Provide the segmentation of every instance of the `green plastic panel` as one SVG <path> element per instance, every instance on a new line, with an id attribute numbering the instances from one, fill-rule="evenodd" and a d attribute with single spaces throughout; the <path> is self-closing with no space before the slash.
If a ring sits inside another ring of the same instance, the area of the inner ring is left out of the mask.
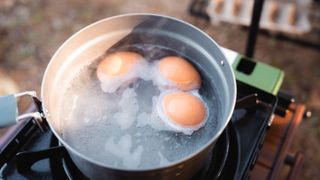
<path id="1" fill-rule="evenodd" d="M 270 93 L 274 95 L 277 95 L 280 88 L 282 84 L 284 76 L 284 72 L 283 71 L 279 69 L 264 63 L 258 61 L 254 61 L 250 59 L 243 57 L 245 56 L 238 55 L 236 59 L 233 63 L 232 66 L 237 80 L 243 82 Z M 252 71 L 248 74 L 241 71 L 237 70 L 237 68 L 242 58 L 244 58 L 255 63 L 255 65 Z"/>

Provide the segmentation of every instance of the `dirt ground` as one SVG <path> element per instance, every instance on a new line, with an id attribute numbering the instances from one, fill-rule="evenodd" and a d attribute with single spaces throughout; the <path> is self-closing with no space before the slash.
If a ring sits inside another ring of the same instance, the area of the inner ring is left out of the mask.
<path id="1" fill-rule="evenodd" d="M 246 29 L 233 25 L 226 24 L 216 25 L 209 25 L 189 15 L 187 10 L 190 1 L 184 0 L 178 0 L 174 1 L 166 0 L 161 1 L 149 0 L 139 0 L 135 1 L 121 0 L 96 0 L 92 1 L 80 0 L 68 0 L 70 1 L 58 0 L 53 1 L 45 0 L 0 0 L 0 93 L 5 94 L 5 93 L 35 89 L 39 92 L 42 77 L 45 69 L 51 57 L 58 47 L 71 35 L 85 26 L 100 19 L 119 14 L 134 12 L 147 12 L 158 13 L 173 16 L 182 19 L 195 25 L 202 29 L 215 39 L 219 44 L 226 47 L 237 51 L 243 53 L 245 48 L 247 33 Z M 298 102 L 302 103 L 306 103 L 308 109 L 314 112 L 312 118 L 304 121 L 299 129 L 299 131 L 294 140 L 292 151 L 301 150 L 306 153 L 306 159 L 300 177 L 302 179 L 318 179 L 320 175 L 319 167 L 320 163 L 320 144 L 319 140 L 320 136 L 320 62 L 320 51 L 315 49 L 306 48 L 296 44 L 280 41 L 273 37 L 267 36 L 259 36 L 255 57 L 260 60 L 280 68 L 284 70 L 286 74 L 283 88 L 295 96 Z M 320 43 L 320 36 L 318 33 L 317 37 Z"/>

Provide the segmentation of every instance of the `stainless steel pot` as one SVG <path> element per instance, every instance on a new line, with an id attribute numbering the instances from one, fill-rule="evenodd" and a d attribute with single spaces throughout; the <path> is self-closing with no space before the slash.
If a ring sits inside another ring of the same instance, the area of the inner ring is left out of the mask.
<path id="1" fill-rule="evenodd" d="M 236 87 L 235 78 L 231 67 L 227 62 L 225 57 L 217 44 L 207 35 L 197 28 L 183 21 L 170 17 L 160 15 L 148 14 L 128 14 L 101 20 L 86 27 L 81 30 L 68 39 L 56 52 L 52 58 L 46 70 L 43 78 L 41 91 L 42 111 L 20 116 L 17 115 L 16 96 L 29 95 L 36 97 L 35 92 L 29 92 L 0 98 L 0 108 L 1 118 L 0 127 L 10 125 L 26 117 L 34 117 L 38 123 L 46 119 L 52 131 L 66 148 L 75 164 L 85 175 L 91 179 L 132 179 L 136 178 L 147 179 L 185 179 L 189 178 L 197 172 L 208 158 L 211 151 L 217 139 L 228 123 L 230 119 L 235 105 L 236 95 Z M 78 152 L 65 141 L 60 134 L 60 128 L 62 124 L 60 121 L 59 104 L 62 100 L 62 96 L 67 86 L 69 81 L 73 76 L 75 71 L 84 64 L 91 62 L 111 48 L 119 48 L 131 43 L 149 43 L 158 44 L 179 51 L 200 66 L 207 72 L 210 72 L 208 79 L 202 86 L 204 92 L 208 92 L 213 91 L 212 86 L 216 87 L 215 94 L 221 105 L 219 115 L 218 131 L 209 142 L 192 154 L 178 162 L 174 162 L 167 166 L 153 169 L 133 170 L 128 170 L 110 167 L 95 161 Z"/>

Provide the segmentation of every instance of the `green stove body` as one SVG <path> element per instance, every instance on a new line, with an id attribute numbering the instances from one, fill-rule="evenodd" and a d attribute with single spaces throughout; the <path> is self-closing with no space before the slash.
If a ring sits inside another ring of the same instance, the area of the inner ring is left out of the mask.
<path id="1" fill-rule="evenodd" d="M 228 60 L 229 64 L 231 64 L 235 74 L 237 80 L 250 85 L 267 92 L 274 95 L 277 95 L 280 88 L 282 84 L 284 76 L 284 72 L 277 68 L 269 65 L 265 63 L 248 58 L 234 51 L 222 47 L 223 52 Z"/>

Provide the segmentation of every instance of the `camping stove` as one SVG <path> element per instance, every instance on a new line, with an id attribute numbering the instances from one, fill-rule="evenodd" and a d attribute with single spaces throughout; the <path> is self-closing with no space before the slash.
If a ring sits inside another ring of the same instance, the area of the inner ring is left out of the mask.
<path id="1" fill-rule="evenodd" d="M 293 101 L 292 97 L 283 94 L 278 92 L 283 78 L 283 71 L 265 64 L 248 59 L 231 50 L 223 48 L 223 51 L 227 58 L 229 63 L 232 64 L 237 80 L 237 103 L 231 121 L 220 137 L 212 153 L 211 157 L 204 166 L 192 179 L 245 179 L 250 175 L 250 170 L 254 167 L 258 154 L 263 145 L 267 130 L 271 124 L 275 113 L 279 115 L 285 115 L 289 106 Z M 0 177 L 4 179 L 87 179 L 75 165 L 70 158 L 65 148 L 59 143 L 57 139 L 49 129 L 44 134 L 33 119 L 27 119 L 13 127 L 0 139 Z"/>

